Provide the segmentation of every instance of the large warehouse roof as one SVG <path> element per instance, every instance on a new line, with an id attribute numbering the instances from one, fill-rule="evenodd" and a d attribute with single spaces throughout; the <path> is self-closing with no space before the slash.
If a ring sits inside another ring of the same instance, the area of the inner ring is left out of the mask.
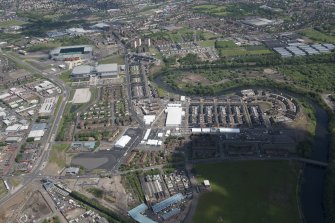
<path id="1" fill-rule="evenodd" d="M 166 126 L 170 126 L 179 127 L 177 126 L 181 125 L 182 120 L 183 112 L 181 107 L 167 107 L 166 111 L 167 113 Z"/>
<path id="2" fill-rule="evenodd" d="M 73 75 L 90 74 L 92 72 L 93 68 L 92 66 L 86 65 L 82 65 L 74 67 L 74 68 L 72 72 Z"/>
<path id="3" fill-rule="evenodd" d="M 118 141 L 117 141 L 115 145 L 116 147 L 123 148 L 128 144 L 131 139 L 131 137 L 127 135 L 122 136 Z"/>
<path id="4" fill-rule="evenodd" d="M 97 66 L 96 65 L 96 70 L 98 73 L 109 72 L 118 72 L 118 65 L 115 63 L 111 64 L 101 64 Z"/>

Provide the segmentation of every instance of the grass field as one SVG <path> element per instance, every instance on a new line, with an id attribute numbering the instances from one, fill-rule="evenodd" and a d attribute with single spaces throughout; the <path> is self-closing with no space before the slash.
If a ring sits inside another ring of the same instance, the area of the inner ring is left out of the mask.
<path id="1" fill-rule="evenodd" d="M 70 79 L 71 71 L 69 70 L 65 71 L 59 76 L 60 79 L 66 83 L 71 82 L 71 77 Z"/>
<path id="2" fill-rule="evenodd" d="M 103 64 L 116 63 L 120 65 L 124 64 L 124 55 L 111 55 L 107 57 L 106 57 L 99 61 L 100 64 Z"/>
<path id="3" fill-rule="evenodd" d="M 16 20 L 10 20 L 8 21 L 4 21 L 0 22 L 0 28 L 7 28 L 11 26 L 21 26 L 28 23 L 25 23 L 27 22 Z"/>
<path id="4" fill-rule="evenodd" d="M 284 223 L 300 223 L 297 200 L 297 192 L 298 172 L 294 164 L 284 161 L 244 161 L 239 162 L 208 164 L 200 164 L 196 166 L 196 170 L 199 182 L 207 179 L 210 181 L 213 191 L 201 195 L 199 201 L 194 219 L 194 223 L 213 223 L 217 222 L 228 223 Z"/>
<path id="5" fill-rule="evenodd" d="M 302 34 L 313 40 L 328 43 L 335 43 L 335 36 L 328 35 L 319 31 L 316 30 L 312 28 L 308 29 L 306 29 L 302 31 Z"/>
<path id="6" fill-rule="evenodd" d="M 227 15 L 226 7 L 225 6 L 213 5 L 202 5 L 198 6 L 194 6 L 193 9 L 196 11 L 194 12 L 208 14 L 216 16 L 223 16 Z"/>
<path id="7" fill-rule="evenodd" d="M 241 56 L 252 55 L 260 55 L 269 54 L 273 53 L 270 50 L 266 49 L 256 49 L 250 50 L 246 48 L 242 47 L 238 47 L 234 48 L 220 49 L 219 52 L 220 56 L 223 57 Z"/>
<path id="8" fill-rule="evenodd" d="M 64 168 L 66 165 L 66 154 L 65 154 L 67 149 L 69 148 L 69 144 L 57 144 L 53 145 L 50 155 L 50 157 L 49 162 L 57 164 L 57 165 L 59 168 L 60 169 Z"/>
<path id="9" fill-rule="evenodd" d="M 0 180 L 0 198 L 6 194 L 7 193 L 7 189 L 6 188 L 3 180 L 1 178 Z"/>

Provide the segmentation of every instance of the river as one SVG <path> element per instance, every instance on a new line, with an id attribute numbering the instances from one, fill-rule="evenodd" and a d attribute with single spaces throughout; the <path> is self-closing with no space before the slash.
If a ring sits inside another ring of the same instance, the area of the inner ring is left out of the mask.
<path id="1" fill-rule="evenodd" d="M 300 191 L 300 204 L 304 217 L 304 223 L 325 223 L 325 219 L 323 205 L 323 201 L 326 173 L 326 168 L 318 167 L 314 165 L 306 164 L 303 171 L 303 176 Z M 312 105 L 316 112 L 316 120 L 317 122 L 315 136 L 315 140 L 312 153 L 310 158 L 314 160 L 325 162 L 328 161 L 330 137 L 328 130 L 328 123 L 329 119 L 328 115 L 324 109 L 320 107 L 317 103 L 307 98 L 308 103 Z M 166 91 L 182 95 L 190 95 L 179 89 L 178 90 L 171 87 L 163 81 L 162 75 L 159 75 L 154 78 L 154 82 Z M 222 95 L 231 93 L 248 88 L 254 88 L 251 86 L 244 87 L 241 87 L 224 90 L 216 95 Z M 284 90 L 276 89 L 272 89 L 273 91 L 282 92 L 287 95 L 298 98 L 304 96 Z M 255 88 L 260 88 L 259 86 Z"/>

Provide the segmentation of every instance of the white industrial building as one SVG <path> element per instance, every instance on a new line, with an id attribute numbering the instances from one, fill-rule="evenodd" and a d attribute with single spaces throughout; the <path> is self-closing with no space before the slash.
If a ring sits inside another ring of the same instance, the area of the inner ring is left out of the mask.
<path id="1" fill-rule="evenodd" d="M 52 97 L 50 98 L 45 98 L 43 104 L 42 104 L 40 109 L 38 113 L 40 114 L 38 115 L 45 116 L 50 115 L 53 111 L 53 109 L 55 105 L 57 102 L 58 97 Z"/>
<path id="2" fill-rule="evenodd" d="M 113 64 L 101 64 L 94 67 L 95 66 L 84 65 L 76 66 L 73 70 L 71 74 L 71 78 L 74 80 L 84 79 L 89 77 L 94 76 L 101 78 L 118 78 L 119 76 L 119 69 L 117 64 L 115 63 L 111 63 Z"/>
<path id="3" fill-rule="evenodd" d="M 30 132 L 28 136 L 28 138 L 34 138 L 35 141 L 39 141 L 44 135 L 46 130 L 46 123 L 40 123 L 38 124 L 33 124 Z"/>
<path id="4" fill-rule="evenodd" d="M 145 125 L 149 125 L 153 123 L 156 117 L 155 115 L 144 115 L 143 119 L 145 124 Z"/>
<path id="5" fill-rule="evenodd" d="M 130 136 L 126 135 L 122 136 L 115 144 L 115 147 L 119 148 L 123 148 L 130 142 L 131 138 Z"/>
<path id="6" fill-rule="evenodd" d="M 30 127 L 27 125 L 17 124 L 13 124 L 15 125 L 8 126 L 5 131 L 7 132 L 5 133 L 10 133 L 22 131 L 26 130 Z"/>
<path id="7" fill-rule="evenodd" d="M 166 123 L 166 127 L 180 127 L 180 126 L 182 122 L 182 118 L 185 114 L 185 113 L 182 109 L 181 104 L 168 104 L 166 109 L 165 111 L 167 114 Z"/>

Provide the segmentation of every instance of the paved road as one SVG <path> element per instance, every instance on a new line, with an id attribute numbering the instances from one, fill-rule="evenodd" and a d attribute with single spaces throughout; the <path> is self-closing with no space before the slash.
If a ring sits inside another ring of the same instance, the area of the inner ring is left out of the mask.
<path id="1" fill-rule="evenodd" d="M 25 62 L 18 58 L 8 53 L 4 53 L 6 56 L 14 61 L 18 64 L 31 69 L 35 73 L 47 79 L 57 85 L 62 91 L 63 98 L 60 104 L 58 111 L 54 114 L 55 118 L 54 119 L 50 130 L 45 141 L 44 142 L 41 147 L 42 149 L 41 154 L 35 164 L 34 168 L 30 174 L 25 178 L 18 189 L 9 193 L 5 196 L 0 199 L 0 204 L 1 204 L 11 199 L 15 195 L 26 188 L 27 185 L 37 178 L 37 176 L 42 175 L 42 169 L 46 166 L 52 146 L 54 140 L 58 130 L 58 125 L 61 121 L 62 115 L 65 109 L 66 103 L 69 99 L 70 94 L 69 93 L 69 89 L 64 82 L 54 77 L 50 77 L 46 75 L 41 71 L 34 67 L 30 64 Z M 4 177 L 5 180 L 9 177 Z"/>

